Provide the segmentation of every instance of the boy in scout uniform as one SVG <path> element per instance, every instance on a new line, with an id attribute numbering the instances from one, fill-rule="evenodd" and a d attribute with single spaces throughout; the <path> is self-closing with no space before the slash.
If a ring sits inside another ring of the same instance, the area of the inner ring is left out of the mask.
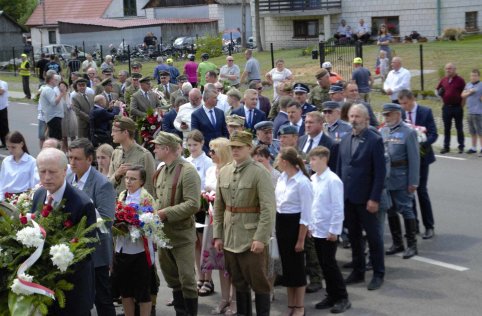
<path id="1" fill-rule="evenodd" d="M 135 142 L 134 137 L 136 126 L 135 122 L 130 118 L 121 116 L 117 116 L 114 121 L 111 134 L 114 143 L 120 144 L 113 152 L 109 169 L 108 177 L 110 181 L 114 186 L 118 194 L 126 189 L 125 184 L 124 177 L 127 171 L 131 166 L 136 165 L 143 166 L 146 171 L 146 181 L 144 187 L 152 196 L 153 192 L 153 186 L 152 179 L 155 169 L 155 161 L 151 153 L 146 149 Z"/>
<path id="2" fill-rule="evenodd" d="M 215 247 L 219 252 L 224 250 L 226 268 L 236 289 L 237 315 L 252 316 L 250 289 L 254 289 L 255 295 L 256 315 L 261 316 L 270 316 L 270 295 L 271 287 L 266 275 L 267 259 L 267 245 L 270 238 L 274 220 L 275 210 L 275 200 L 274 189 L 269 172 L 259 163 L 252 160 L 250 155 L 252 146 L 252 135 L 248 132 L 243 131 L 234 133 L 230 138 L 230 144 L 234 161 L 220 170 L 215 203 L 213 239 Z"/>
<path id="3" fill-rule="evenodd" d="M 173 289 L 173 305 L 177 315 L 197 316 L 198 302 L 198 295 L 195 271 L 195 251 L 196 233 L 193 215 L 200 209 L 201 180 L 194 166 L 182 158 L 180 154 L 182 141 L 178 136 L 170 133 L 160 132 L 156 138 L 151 142 L 155 144 L 154 152 L 157 159 L 165 163 L 158 171 L 155 176 L 155 198 L 159 209 L 157 213 L 164 224 L 164 231 L 169 241 L 170 248 L 159 248 L 159 259 L 161 269 L 168 286 Z"/>
<path id="4" fill-rule="evenodd" d="M 416 218 L 413 210 L 414 194 L 417 188 L 419 182 L 420 154 L 416 131 L 407 126 L 402 120 L 401 113 L 401 106 L 397 104 L 389 103 L 383 106 L 383 115 L 385 119 L 385 127 L 381 129 L 381 133 L 384 140 L 390 161 L 390 174 L 387 181 L 387 190 L 394 204 L 388 213 L 388 219 L 393 241 L 393 245 L 386 251 L 387 256 L 404 251 L 400 219 L 397 212 L 401 213 L 404 219 L 405 225 L 407 244 L 407 248 L 403 255 L 404 260 L 410 258 L 417 254 L 416 227 Z"/>
<path id="5" fill-rule="evenodd" d="M 316 107 L 320 112 L 322 109 L 322 103 L 330 100 L 329 92 L 330 84 L 329 78 L 330 78 L 329 72 L 326 69 L 322 68 L 315 75 L 318 84 L 312 89 L 309 95 L 308 102 Z"/>

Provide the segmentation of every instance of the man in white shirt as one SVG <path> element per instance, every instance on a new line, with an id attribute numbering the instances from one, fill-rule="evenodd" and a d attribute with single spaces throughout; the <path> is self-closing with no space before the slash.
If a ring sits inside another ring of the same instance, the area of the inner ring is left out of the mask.
<path id="1" fill-rule="evenodd" d="M 366 24 L 365 23 L 364 19 L 360 19 L 359 21 L 359 25 L 357 27 L 355 31 L 356 33 L 352 35 L 353 39 L 356 41 L 358 40 L 364 43 L 366 43 L 370 37 L 370 29 L 368 25 Z"/>
<path id="2" fill-rule="evenodd" d="M 402 59 L 399 57 L 393 57 L 391 64 L 393 69 L 388 74 L 383 86 L 383 88 L 386 93 L 390 98 L 392 103 L 399 104 L 398 97 L 398 92 L 404 89 L 410 90 L 410 84 L 411 76 L 410 72 L 406 69 L 402 67 Z"/>
<path id="3" fill-rule="evenodd" d="M 6 135 L 9 133 L 8 120 L 8 107 L 9 103 L 8 98 L 8 86 L 7 82 L 0 80 L 0 139 L 1 143 L 0 148 L 6 148 L 6 144 L 5 139 Z"/>
<path id="4" fill-rule="evenodd" d="M 339 40 L 347 36 L 347 31 L 349 27 L 350 26 L 346 25 L 346 22 L 343 18 L 340 22 L 340 24 L 337 29 L 337 31 L 334 36 L 337 40 Z"/>
<path id="5" fill-rule="evenodd" d="M 189 93 L 189 101 L 191 102 L 181 105 L 180 107 L 175 120 L 174 121 L 174 127 L 181 132 L 183 132 L 183 138 L 185 143 L 187 135 L 191 130 L 191 114 L 196 110 L 202 106 L 202 98 L 201 91 L 197 88 L 193 88 Z"/>

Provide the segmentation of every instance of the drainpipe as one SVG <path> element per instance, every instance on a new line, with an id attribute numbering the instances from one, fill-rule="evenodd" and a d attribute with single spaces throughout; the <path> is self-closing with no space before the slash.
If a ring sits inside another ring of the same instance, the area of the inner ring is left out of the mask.
<path id="1" fill-rule="evenodd" d="M 436 0 L 436 6 L 437 24 L 437 36 L 441 35 L 441 4 L 441 0 Z"/>

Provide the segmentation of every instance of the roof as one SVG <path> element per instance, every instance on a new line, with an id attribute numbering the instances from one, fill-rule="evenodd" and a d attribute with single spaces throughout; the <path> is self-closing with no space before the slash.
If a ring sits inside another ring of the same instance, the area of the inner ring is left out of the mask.
<path id="1" fill-rule="evenodd" d="M 96 18 L 86 19 L 72 18 L 70 19 L 59 19 L 59 22 L 64 23 L 84 25 L 92 25 L 99 26 L 122 29 L 125 28 L 131 28 L 151 25 L 172 24 L 186 24 L 205 23 L 214 22 L 218 20 L 205 18 L 187 19 L 147 19 L 143 18 L 129 19 L 116 19 Z"/>
<path id="2" fill-rule="evenodd" d="M 18 26 L 21 31 L 26 32 L 27 32 L 27 29 L 18 23 L 13 18 L 3 11 L 0 11 L 0 16 L 3 16 L 15 25 Z"/>
<path id="3" fill-rule="evenodd" d="M 27 26 L 52 25 L 57 25 L 59 20 L 68 19 L 91 18 L 98 18 L 102 16 L 113 0 L 44 0 L 45 8 L 45 24 L 42 16 L 44 11 L 42 3 L 38 5 L 26 23 Z"/>

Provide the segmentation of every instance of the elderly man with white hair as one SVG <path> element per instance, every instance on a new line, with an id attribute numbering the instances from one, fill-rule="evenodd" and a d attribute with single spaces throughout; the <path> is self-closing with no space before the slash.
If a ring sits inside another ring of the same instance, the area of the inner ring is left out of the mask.
<path id="1" fill-rule="evenodd" d="M 94 205 L 86 194 L 75 188 L 66 182 L 67 158 L 63 152 L 54 148 L 48 148 L 41 151 L 37 157 L 37 165 L 42 187 L 36 191 L 33 200 L 32 212 L 38 212 L 46 205 L 52 206 L 54 212 L 60 212 L 69 213 L 69 218 L 75 226 L 85 217 L 88 227 L 96 222 L 96 217 Z M 66 281 L 73 284 L 73 289 L 69 291 L 65 291 L 65 308 L 61 309 L 57 300 L 49 308 L 49 314 L 54 315 L 89 315 L 93 306 L 95 293 L 94 277 L 94 267 L 92 258 L 89 254 L 86 258 L 72 266 L 74 272 L 65 277 Z M 90 237 L 93 237 L 92 232 Z"/>
<path id="2" fill-rule="evenodd" d="M 404 89 L 410 90 L 410 84 L 411 76 L 410 72 L 406 69 L 402 67 L 402 59 L 399 57 L 393 57 L 391 62 L 392 70 L 388 74 L 383 85 L 383 89 L 390 98 L 392 103 L 399 104 L 398 97 L 398 92 Z"/>
<path id="3" fill-rule="evenodd" d="M 196 110 L 202 106 L 203 102 L 201 92 L 198 88 L 193 88 L 189 93 L 189 102 L 184 104 L 180 106 L 178 113 L 174 122 L 174 127 L 179 131 L 183 133 L 183 138 L 185 142 L 187 135 L 191 130 L 191 114 Z"/>

